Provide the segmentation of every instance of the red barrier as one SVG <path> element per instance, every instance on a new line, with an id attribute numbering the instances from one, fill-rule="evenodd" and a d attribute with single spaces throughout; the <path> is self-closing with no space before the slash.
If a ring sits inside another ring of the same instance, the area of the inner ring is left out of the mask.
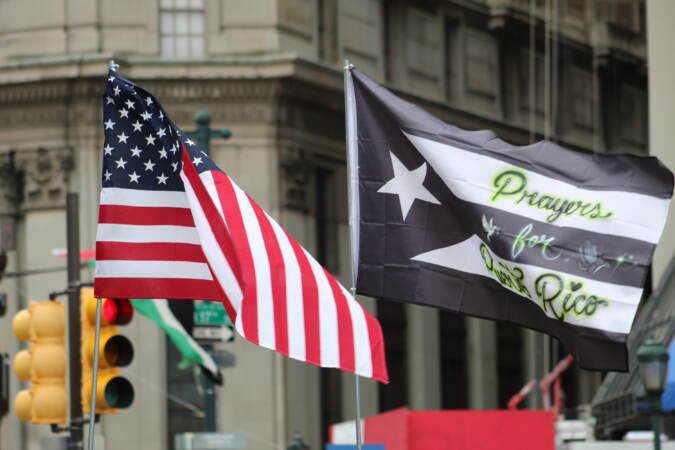
<path id="1" fill-rule="evenodd" d="M 385 450 L 409 450 L 408 442 L 410 438 L 409 433 L 409 417 L 411 413 L 407 408 L 401 408 L 380 414 L 364 419 L 364 443 L 385 444 Z"/>
<path id="2" fill-rule="evenodd" d="M 554 450 L 554 415 L 551 411 L 459 410 L 425 411 L 412 411 L 402 408 L 365 419 L 364 443 L 383 444 L 387 450 L 538 450 Z"/>

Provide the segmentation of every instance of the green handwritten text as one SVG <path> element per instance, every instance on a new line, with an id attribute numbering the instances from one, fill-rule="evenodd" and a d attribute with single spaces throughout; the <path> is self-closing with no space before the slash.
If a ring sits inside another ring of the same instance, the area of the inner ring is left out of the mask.
<path id="1" fill-rule="evenodd" d="M 535 293 L 542 301 L 542 307 L 545 312 L 551 311 L 555 318 L 564 321 L 567 314 L 572 314 L 578 317 L 591 317 L 601 308 L 605 308 L 609 306 L 609 300 L 599 297 L 595 295 L 582 292 L 583 286 L 582 282 L 570 281 L 567 285 L 561 276 L 556 273 L 544 273 L 537 277 L 535 281 Z"/>
<path id="2" fill-rule="evenodd" d="M 486 268 L 488 272 L 492 273 L 499 283 L 506 287 L 516 291 L 522 295 L 531 298 L 529 291 L 524 284 L 524 273 L 522 269 L 516 266 L 510 267 L 500 261 L 496 261 L 486 244 L 482 243 L 480 245 L 480 253 Z"/>
<path id="3" fill-rule="evenodd" d="M 500 199 L 511 199 L 517 204 L 523 204 L 538 209 L 552 211 L 546 218 L 546 222 L 553 223 L 563 216 L 569 216 L 575 214 L 587 219 L 605 219 L 612 216 L 612 211 L 606 211 L 601 202 L 586 201 L 581 199 L 568 199 L 537 191 L 527 189 L 528 179 L 525 172 L 514 168 L 499 171 L 493 179 L 492 184 L 494 189 L 490 201 L 494 202 Z"/>

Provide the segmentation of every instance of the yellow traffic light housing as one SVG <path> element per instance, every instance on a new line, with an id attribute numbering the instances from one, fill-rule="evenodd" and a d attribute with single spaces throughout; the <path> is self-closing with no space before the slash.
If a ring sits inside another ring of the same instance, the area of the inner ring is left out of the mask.
<path id="1" fill-rule="evenodd" d="M 21 390 L 15 398 L 14 404 L 15 412 L 19 419 L 37 424 L 63 424 L 67 422 L 66 363 L 65 334 L 66 323 L 64 304 L 54 301 L 30 302 L 28 309 L 19 311 L 13 318 L 12 326 L 15 336 L 21 341 L 29 341 L 29 348 L 19 351 L 14 358 L 14 372 L 20 381 L 31 382 L 30 389 Z"/>
<path id="2" fill-rule="evenodd" d="M 127 366 L 132 362 L 134 353 L 133 346 L 127 337 L 118 334 L 118 325 L 128 324 L 133 316 L 133 308 L 128 299 L 106 299 L 102 299 L 101 327 L 99 343 L 99 354 L 96 396 L 96 413 L 103 414 L 118 413 L 119 409 L 128 407 L 133 403 L 134 391 L 132 384 L 119 374 L 119 368 Z M 81 342 L 82 376 L 82 407 L 84 412 L 89 413 L 91 405 L 91 383 L 94 365 L 96 310 L 96 299 L 91 288 L 83 288 L 81 294 L 81 317 L 82 337 Z"/>
<path id="3" fill-rule="evenodd" d="M 15 413 L 20 420 L 25 421 L 31 421 L 32 417 L 32 398 L 31 393 L 29 389 L 25 389 L 18 392 L 15 398 L 14 403 L 14 407 Z"/>

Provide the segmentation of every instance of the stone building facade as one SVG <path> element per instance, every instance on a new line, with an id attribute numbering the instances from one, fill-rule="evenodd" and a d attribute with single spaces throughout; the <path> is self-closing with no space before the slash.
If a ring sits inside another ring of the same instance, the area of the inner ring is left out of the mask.
<path id="1" fill-rule="evenodd" d="M 522 0 L 85 0 L 0 0 L 0 223 L 4 224 L 0 247 L 6 249 L 10 262 L 0 288 L 9 298 L 9 313 L 0 319 L 0 352 L 16 353 L 19 348 L 9 326 L 13 313 L 32 299 L 44 299 L 50 291 L 65 288 L 66 272 L 39 272 L 64 265 L 50 250 L 65 247 L 65 192 L 79 192 L 81 248 L 92 248 L 95 242 L 102 144 L 101 94 L 108 60 L 113 57 L 120 63 L 120 72 L 154 94 L 182 129 L 192 129 L 194 112 L 205 109 L 212 114 L 212 126 L 231 129 L 231 139 L 211 142 L 214 160 L 309 250 L 346 283 L 349 271 L 342 75 L 345 58 L 383 84 L 454 125 L 469 129 L 492 129 L 503 139 L 519 145 L 549 135 L 565 145 L 583 152 L 644 154 L 648 153 L 644 1 Z M 392 383 L 387 387 L 363 380 L 362 407 L 364 416 L 404 405 L 417 409 L 501 407 L 533 374 L 533 332 L 425 308 L 363 299 L 368 308 L 376 312 L 384 328 Z M 245 433 L 251 449 L 282 448 L 296 429 L 313 448 L 319 448 L 328 424 L 354 417 L 354 377 L 291 361 L 240 339 L 226 348 L 236 355 L 236 367 L 224 369 L 225 386 L 218 390 L 219 430 Z M 197 405 L 197 398 L 183 398 L 171 380 L 177 369 L 168 363 L 164 334 L 141 317 L 124 330 L 136 346 L 137 358 L 125 373 L 137 389 L 136 403 L 121 414 L 103 418 L 100 427 L 108 450 L 132 448 L 169 449 L 172 433 L 185 431 L 186 423 L 172 419 L 178 400 Z M 36 450 L 47 427 L 22 424 L 12 414 L 3 419 L 0 448 Z M 569 408 L 589 401 L 601 377 L 575 370 L 566 375 L 565 386 Z M 537 30 L 533 56 L 529 41 L 531 25 Z M 550 28 L 556 37 L 547 45 L 544 37 Z M 13 378 L 12 393 L 20 387 Z"/>

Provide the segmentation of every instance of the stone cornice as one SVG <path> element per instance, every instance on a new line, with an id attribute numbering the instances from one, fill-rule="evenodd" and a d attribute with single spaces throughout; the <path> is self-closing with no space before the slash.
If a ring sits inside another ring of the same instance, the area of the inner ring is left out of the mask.
<path id="1" fill-rule="evenodd" d="M 173 110 L 172 117 L 176 122 L 191 122 L 192 111 L 180 111 L 185 103 L 199 103 L 218 106 L 212 111 L 215 120 L 226 122 L 249 122 L 261 120 L 266 123 L 277 122 L 303 128 L 310 121 L 318 125 L 335 126 L 331 121 L 305 114 L 306 120 L 296 114 L 291 120 L 285 115 L 299 102 L 311 105 L 313 110 L 341 114 L 343 81 L 342 71 L 338 68 L 330 67 L 290 55 L 282 55 L 273 57 L 228 58 L 206 61 L 170 61 L 137 58 L 119 59 L 120 72 L 161 98 L 164 105 Z M 101 94 L 101 86 L 108 66 L 102 56 L 94 62 L 73 58 L 47 62 L 42 65 L 38 61 L 0 66 L 0 119 L 10 116 L 27 105 L 54 110 L 43 112 L 52 120 L 58 116 L 57 106 L 66 102 L 97 102 Z M 451 106 L 444 102 L 424 99 L 413 94 L 395 91 L 399 95 L 436 115 L 443 120 L 468 128 L 489 128 L 502 138 L 517 144 L 527 142 L 527 128 L 515 123 L 507 123 L 461 108 Z M 586 151 L 570 142 L 561 142 L 562 145 Z M 275 108 L 276 100 L 283 108 Z M 9 117 L 15 122 L 20 119 Z"/>
<path id="2" fill-rule="evenodd" d="M 279 96 L 281 92 L 281 86 L 279 80 L 202 80 L 198 83 L 187 83 L 182 79 L 175 80 L 142 80 L 138 83 L 159 98 L 166 104 L 178 98 L 181 102 L 190 101 L 236 101 L 269 100 Z M 102 81 L 95 79 L 83 79 L 76 82 L 69 80 L 35 82 L 0 86 L 0 107 L 54 103 L 98 100 L 102 93 Z"/>
<path id="3" fill-rule="evenodd" d="M 253 80 L 295 77 L 323 84 L 340 90 L 342 86 L 342 70 L 300 58 L 293 54 L 279 54 L 253 57 L 216 57 L 205 60 L 180 61 L 138 57 L 120 58 L 115 57 L 120 66 L 119 72 L 135 82 L 149 80 Z M 0 85 L 16 85 L 39 82 L 89 79 L 102 81 L 108 70 L 108 61 L 112 56 L 103 54 L 54 58 L 44 58 L 0 63 Z"/>

